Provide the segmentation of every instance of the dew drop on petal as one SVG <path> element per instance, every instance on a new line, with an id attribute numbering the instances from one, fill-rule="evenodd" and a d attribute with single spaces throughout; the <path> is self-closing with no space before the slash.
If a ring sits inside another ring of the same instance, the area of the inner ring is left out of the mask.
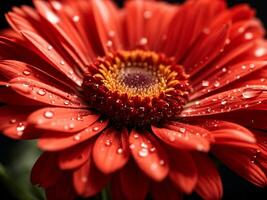
<path id="1" fill-rule="evenodd" d="M 14 124 L 18 121 L 15 119 L 10 119 L 9 122 L 10 124 Z"/>
<path id="2" fill-rule="evenodd" d="M 204 87 L 208 87 L 209 85 L 209 81 L 203 80 L 202 83 L 203 88 Z"/>
<path id="3" fill-rule="evenodd" d="M 87 177 L 83 176 L 81 177 L 81 181 L 85 183 L 86 182 L 88 181 Z"/>
<path id="4" fill-rule="evenodd" d="M 168 137 L 171 142 L 174 142 L 176 139 L 174 135 L 171 135 Z"/>
<path id="5" fill-rule="evenodd" d="M 69 105 L 70 103 L 70 101 L 69 100 L 65 100 L 64 103 L 64 105 Z"/>
<path id="6" fill-rule="evenodd" d="M 23 123 L 19 123 L 17 127 L 16 128 L 17 131 L 20 132 L 24 131 L 25 129 L 25 125 Z"/>
<path id="7" fill-rule="evenodd" d="M 47 48 L 50 52 L 53 48 L 50 44 Z"/>
<path id="8" fill-rule="evenodd" d="M 245 34 L 244 37 L 246 40 L 250 40 L 254 37 L 253 33 L 249 32 Z"/>
<path id="9" fill-rule="evenodd" d="M 165 163 L 165 161 L 164 160 L 160 160 L 159 164 L 162 165 L 166 164 Z"/>
<path id="10" fill-rule="evenodd" d="M 60 62 L 61 65 L 64 65 L 65 63 L 64 59 L 63 61 L 62 59 Z"/>
<path id="11" fill-rule="evenodd" d="M 142 45 L 146 45 L 148 42 L 147 38 L 144 37 L 140 39 L 139 44 Z"/>
<path id="12" fill-rule="evenodd" d="M 74 21 L 72 22 L 79 22 L 80 18 L 78 15 L 74 15 L 76 16 L 73 16 L 72 20 Z"/>
<path id="13" fill-rule="evenodd" d="M 199 151 L 203 151 L 204 150 L 204 146 L 201 144 L 197 144 L 196 149 Z"/>
<path id="14" fill-rule="evenodd" d="M 266 53 L 266 49 L 264 48 L 258 48 L 254 51 L 256 52 L 254 53 L 256 57 L 261 57 Z"/>
<path id="15" fill-rule="evenodd" d="M 215 81 L 213 85 L 215 86 L 213 87 L 219 87 L 220 86 L 220 82 L 219 81 Z"/>
<path id="16" fill-rule="evenodd" d="M 184 128 L 180 128 L 179 131 L 183 133 L 185 133 L 186 129 Z"/>
<path id="17" fill-rule="evenodd" d="M 147 147 L 148 149 L 148 145 L 146 143 L 142 142 L 141 145 L 141 147 L 146 149 Z"/>
<path id="18" fill-rule="evenodd" d="M 242 95 L 244 99 L 248 99 L 253 98 L 258 96 L 263 92 L 259 90 L 248 89 L 246 90 L 242 93 Z"/>
<path id="19" fill-rule="evenodd" d="M 113 42 L 110 40 L 108 40 L 106 44 L 107 47 L 112 47 L 113 46 Z"/>
<path id="20" fill-rule="evenodd" d="M 93 131 L 98 131 L 99 129 L 99 127 L 95 127 L 94 126 Z"/>
<path id="21" fill-rule="evenodd" d="M 106 144 L 104 145 L 108 147 L 112 145 L 112 140 L 108 139 L 107 139 L 104 144 Z"/>
<path id="22" fill-rule="evenodd" d="M 226 100 L 222 100 L 221 103 L 223 105 L 227 104 L 227 101 Z"/>
<path id="23" fill-rule="evenodd" d="M 226 68 L 222 68 L 222 72 L 226 72 L 228 70 Z"/>
<path id="24" fill-rule="evenodd" d="M 32 73 L 30 71 L 26 70 L 24 70 L 23 73 L 25 76 L 28 76 Z"/>
<path id="25" fill-rule="evenodd" d="M 123 154 L 123 149 L 122 148 L 118 148 L 117 150 L 117 154 L 121 154 L 119 155 Z"/>
<path id="26" fill-rule="evenodd" d="M 155 152 L 156 150 L 156 148 L 155 147 L 151 147 L 150 150 L 150 152 Z"/>
<path id="27" fill-rule="evenodd" d="M 77 135 L 74 135 L 73 139 L 76 141 L 79 141 L 81 139 L 81 135 L 79 134 L 75 134 Z"/>
<path id="28" fill-rule="evenodd" d="M 44 117 L 49 119 L 53 118 L 54 114 L 54 112 L 50 111 L 45 111 L 44 113 Z"/>
<path id="29" fill-rule="evenodd" d="M 148 155 L 148 150 L 146 148 L 142 148 L 138 153 L 139 156 L 142 157 L 147 157 Z"/>
<path id="30" fill-rule="evenodd" d="M 147 9 L 144 13 L 144 18 L 146 19 L 150 19 L 152 16 L 152 12 L 148 10 Z"/>
<path id="31" fill-rule="evenodd" d="M 134 134 L 133 136 L 135 139 L 139 138 L 139 135 L 138 134 Z"/>
<path id="32" fill-rule="evenodd" d="M 46 91 L 43 89 L 39 89 L 37 92 L 38 95 L 42 96 L 46 95 Z"/>

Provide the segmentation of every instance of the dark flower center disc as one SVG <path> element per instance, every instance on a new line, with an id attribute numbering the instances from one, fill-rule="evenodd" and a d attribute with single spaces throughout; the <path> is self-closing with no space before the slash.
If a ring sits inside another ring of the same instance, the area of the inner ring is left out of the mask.
<path id="1" fill-rule="evenodd" d="M 167 120 L 174 119 L 182 111 L 183 105 L 187 102 L 190 89 L 188 81 L 188 76 L 184 71 L 183 67 L 175 63 L 164 55 L 149 51 L 137 50 L 132 51 L 122 51 L 110 54 L 105 57 L 97 59 L 96 62 L 90 65 L 84 79 L 83 86 L 83 91 L 86 101 L 90 107 L 98 111 L 108 117 L 118 125 L 134 126 L 141 127 Z"/>

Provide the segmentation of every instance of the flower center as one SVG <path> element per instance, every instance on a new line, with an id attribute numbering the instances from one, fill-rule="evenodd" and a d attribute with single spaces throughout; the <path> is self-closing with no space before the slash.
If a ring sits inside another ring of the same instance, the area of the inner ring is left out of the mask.
<path id="1" fill-rule="evenodd" d="M 164 55 L 149 51 L 137 50 L 132 51 L 122 51 L 110 54 L 105 57 L 96 59 L 96 62 L 89 66 L 88 71 L 85 75 L 83 83 L 83 90 L 85 98 L 89 106 L 107 116 L 111 120 L 120 125 L 144 127 L 144 126 L 175 118 L 182 110 L 183 106 L 187 101 L 190 88 L 188 80 L 188 75 L 184 72 L 183 67 L 174 63 L 173 60 L 168 58 Z"/>

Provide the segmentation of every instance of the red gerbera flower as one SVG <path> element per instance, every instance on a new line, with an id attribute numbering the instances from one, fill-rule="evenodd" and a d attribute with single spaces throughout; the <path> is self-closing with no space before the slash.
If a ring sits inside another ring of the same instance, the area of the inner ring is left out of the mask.
<path id="1" fill-rule="evenodd" d="M 53 1 L 35 0 L 35 8 L 23 6 L 7 14 L 8 21 L 18 35 L 8 33 L 0 38 L 1 101 L 7 104 L 0 110 L 1 128 L 6 136 L 17 139 L 38 139 L 38 146 L 45 151 L 32 169 L 32 182 L 46 188 L 47 199 L 73 199 L 78 196 L 87 197 L 95 195 L 108 185 L 114 199 L 144 199 L 149 193 L 155 199 L 180 199 L 183 193 L 190 194 L 193 190 L 205 199 L 220 199 L 222 195 L 222 184 L 211 153 L 238 174 L 258 186 L 266 186 L 267 153 L 266 136 L 263 131 L 267 129 L 266 117 L 267 111 L 267 47 L 261 23 L 254 16 L 254 11 L 246 5 L 240 5 L 228 10 L 223 0 L 189 0 L 181 5 L 169 4 L 162 2 L 135 0 L 126 2 L 122 9 L 107 0 L 75 1 L 71 0 Z"/>

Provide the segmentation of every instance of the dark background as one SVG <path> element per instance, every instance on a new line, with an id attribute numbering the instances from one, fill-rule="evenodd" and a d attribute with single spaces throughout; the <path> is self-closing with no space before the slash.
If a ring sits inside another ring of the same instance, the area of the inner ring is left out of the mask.
<path id="1" fill-rule="evenodd" d="M 11 185 L 13 184 L 23 188 L 29 190 L 34 193 L 38 196 L 40 194 L 36 188 L 28 188 L 29 182 L 28 181 L 26 185 L 22 182 L 29 178 L 29 169 L 35 160 L 38 156 L 39 152 L 35 150 L 33 154 L 31 150 L 35 148 L 35 144 L 27 142 L 20 142 L 12 141 L 0 135 L 0 164 L 2 163 L 6 168 L 7 173 L 9 174 L 11 178 L 7 178 L 2 169 L 0 167 L 0 200 L 9 200 L 18 199 L 14 193 L 16 192 L 21 193 L 20 198 L 24 200 L 28 200 L 29 198 L 28 194 L 22 191 L 21 192 L 21 188 L 15 188 L 15 189 L 7 187 L 7 182 Z M 236 199 L 240 200 L 253 199 L 267 199 L 267 188 L 263 189 L 258 188 L 239 177 L 222 165 L 219 170 L 222 177 L 224 188 L 224 199 Z M 264 5 L 264 0 L 229 0 L 228 3 L 231 6 L 241 3 L 248 3 L 257 10 L 257 15 L 262 21 L 266 28 L 267 26 L 267 6 Z M 4 14 L 11 9 L 12 6 L 18 6 L 23 4 L 32 5 L 30 0 L 0 0 L 0 30 L 9 27 L 5 20 Z M 29 162 L 25 162 L 24 155 L 33 157 Z M 190 197 L 186 197 L 186 199 L 200 199 L 194 194 Z M 180 0 L 169 0 L 169 2 L 183 2 Z M 119 0 L 118 4 L 122 5 L 123 0 Z M 27 154 L 24 149 L 30 149 Z M 14 156 L 16 159 L 13 161 Z M 24 173 L 24 175 L 20 174 Z M 21 180 L 18 178 L 22 178 Z"/>

